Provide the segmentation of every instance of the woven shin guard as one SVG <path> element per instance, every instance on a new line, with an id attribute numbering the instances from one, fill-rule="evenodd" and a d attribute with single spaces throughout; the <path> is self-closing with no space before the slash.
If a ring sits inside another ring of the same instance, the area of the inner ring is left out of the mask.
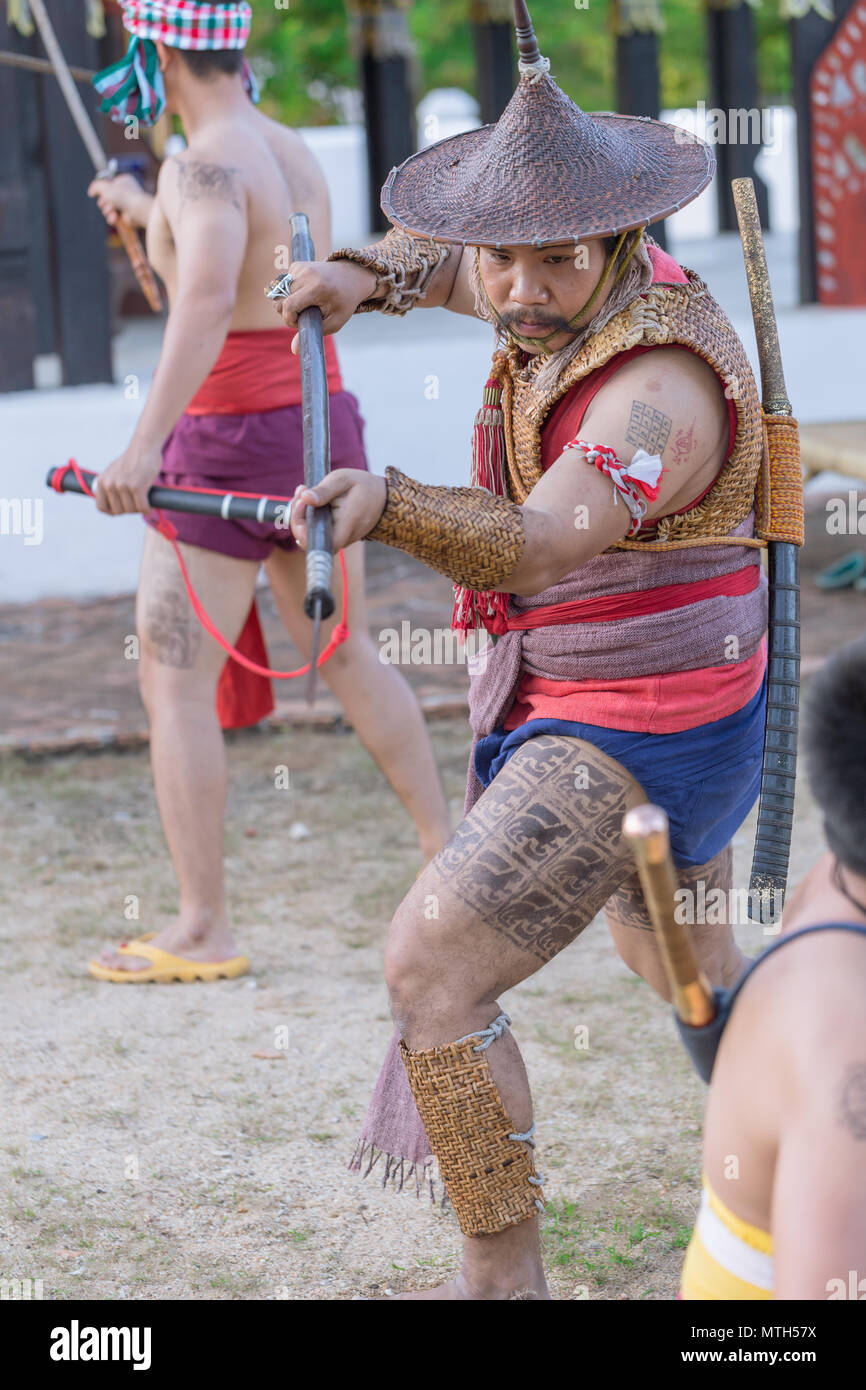
<path id="1" fill-rule="evenodd" d="M 447 487 L 423 484 L 390 466 L 386 469 L 387 489 L 386 505 L 378 521 L 367 537 L 402 549 L 467 589 L 489 590 L 501 583 L 515 568 L 523 552 L 525 537 L 522 509 L 508 498 L 494 496 L 481 487 Z"/>
<path id="2" fill-rule="evenodd" d="M 387 291 L 383 298 L 364 300 L 354 312 L 369 312 L 377 310 L 390 315 L 403 316 L 425 297 L 430 280 L 438 267 L 450 254 L 450 246 L 412 236 L 393 227 L 381 241 L 365 248 L 343 248 L 330 254 L 329 260 L 348 260 L 373 271 L 377 278 L 377 291 L 383 288 Z"/>
<path id="3" fill-rule="evenodd" d="M 532 1131 L 525 1135 L 515 1134 L 493 1079 L 485 1053 L 490 1044 L 506 1030 L 510 1020 L 502 1013 L 489 1028 L 444 1047 L 410 1052 L 401 1041 L 400 1048 L 410 1087 L 462 1232 L 468 1236 L 494 1234 L 537 1214 L 543 1207 L 540 1178 L 534 1168 Z"/>

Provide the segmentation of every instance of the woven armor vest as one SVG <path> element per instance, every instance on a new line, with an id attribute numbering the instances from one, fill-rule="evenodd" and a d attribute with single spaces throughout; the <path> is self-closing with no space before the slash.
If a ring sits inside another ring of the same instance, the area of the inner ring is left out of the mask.
<path id="1" fill-rule="evenodd" d="M 542 394 L 519 376 L 521 351 L 516 345 L 495 354 L 493 373 L 502 382 L 509 497 L 521 504 L 541 477 L 541 430 L 551 409 L 571 387 L 618 354 L 639 345 L 682 345 L 696 352 L 715 370 L 736 407 L 737 425 L 732 452 L 709 493 L 697 504 L 680 515 L 658 519 L 651 538 L 618 541 L 611 549 L 645 549 L 722 538 L 747 517 L 754 505 L 764 448 L 761 406 L 751 368 L 741 343 L 730 322 L 697 275 L 687 270 L 688 285 L 654 284 L 591 337 L 552 387 Z"/>

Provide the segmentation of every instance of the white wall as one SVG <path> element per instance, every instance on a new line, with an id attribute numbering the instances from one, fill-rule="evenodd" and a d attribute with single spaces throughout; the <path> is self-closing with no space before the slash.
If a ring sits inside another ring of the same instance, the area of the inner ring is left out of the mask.
<path id="1" fill-rule="evenodd" d="M 756 161 L 756 173 L 767 183 L 771 226 L 774 231 L 797 231 L 799 223 L 796 136 L 796 113 L 792 107 L 770 107 L 761 113 L 762 149 Z M 689 240 L 715 236 L 718 230 L 716 179 L 699 197 L 665 221 L 673 240 Z M 729 127 L 727 115 L 722 120 L 703 107 L 692 109 L 664 110 L 660 118 L 709 141 L 712 146 L 724 135 L 729 136 L 737 130 Z"/>
<path id="2" fill-rule="evenodd" d="M 332 238 L 334 247 L 363 245 L 369 238 L 368 195 L 365 130 L 360 124 L 306 128 L 298 131 L 322 167 L 329 189 L 332 213 Z"/>

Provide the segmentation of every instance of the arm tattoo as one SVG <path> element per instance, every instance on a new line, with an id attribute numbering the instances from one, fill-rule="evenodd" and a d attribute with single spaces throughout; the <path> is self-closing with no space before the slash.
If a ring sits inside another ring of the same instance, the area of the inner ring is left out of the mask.
<path id="1" fill-rule="evenodd" d="M 192 160 L 179 162 L 179 206 L 181 210 L 185 202 L 209 198 L 224 202 L 242 210 L 236 177 L 240 171 L 238 167 Z"/>
<path id="2" fill-rule="evenodd" d="M 694 434 L 696 422 L 696 416 L 687 430 L 681 428 L 675 436 L 672 452 L 674 463 L 679 464 L 685 463 L 693 451 L 694 447 Z"/>
<path id="3" fill-rule="evenodd" d="M 651 455 L 662 455 L 672 428 L 672 419 L 643 401 L 633 400 L 626 438 L 627 442 L 643 448 Z"/>
<path id="4" fill-rule="evenodd" d="M 847 1070 L 840 1097 L 840 1123 L 853 1139 L 859 1141 L 866 1141 L 866 1064 L 861 1063 L 850 1066 Z"/>

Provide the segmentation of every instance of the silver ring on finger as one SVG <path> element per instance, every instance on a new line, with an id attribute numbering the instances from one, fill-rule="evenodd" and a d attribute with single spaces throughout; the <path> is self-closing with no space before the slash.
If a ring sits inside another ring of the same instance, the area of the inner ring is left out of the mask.
<path id="1" fill-rule="evenodd" d="M 286 273 L 272 281 L 269 285 L 266 291 L 266 295 L 269 299 L 274 300 L 286 298 L 290 295 L 294 277 L 288 271 Z"/>

